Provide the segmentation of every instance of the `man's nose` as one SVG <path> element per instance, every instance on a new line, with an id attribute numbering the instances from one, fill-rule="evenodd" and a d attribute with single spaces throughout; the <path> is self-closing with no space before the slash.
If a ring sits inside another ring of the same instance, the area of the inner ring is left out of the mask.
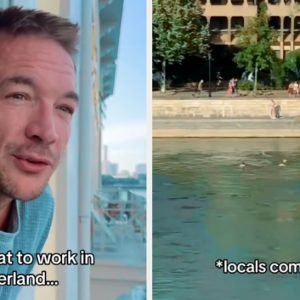
<path id="1" fill-rule="evenodd" d="M 47 106 L 43 106 L 33 112 L 33 114 L 27 125 L 25 134 L 29 139 L 45 144 L 51 144 L 55 142 L 58 138 L 54 112 L 52 108 Z"/>

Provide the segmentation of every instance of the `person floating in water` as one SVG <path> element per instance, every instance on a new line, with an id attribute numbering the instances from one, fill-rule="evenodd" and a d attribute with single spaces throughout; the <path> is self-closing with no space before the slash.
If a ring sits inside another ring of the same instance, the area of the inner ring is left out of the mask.
<path id="1" fill-rule="evenodd" d="M 239 166 L 241 168 L 245 168 L 246 166 L 245 162 L 243 161 L 242 161 Z"/>
<path id="2" fill-rule="evenodd" d="M 286 165 L 287 160 L 286 159 L 282 159 L 282 161 L 277 165 L 281 167 L 287 166 Z"/>

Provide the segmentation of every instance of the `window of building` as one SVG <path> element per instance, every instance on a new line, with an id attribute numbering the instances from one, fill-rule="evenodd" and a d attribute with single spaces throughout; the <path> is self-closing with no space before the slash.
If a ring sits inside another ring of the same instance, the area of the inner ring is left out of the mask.
<path id="1" fill-rule="evenodd" d="M 280 17 L 276 16 L 272 16 L 271 18 L 270 16 L 269 23 L 269 27 L 271 27 L 276 30 L 280 30 L 281 24 L 280 26 L 281 21 L 280 23 Z"/>
<path id="2" fill-rule="evenodd" d="M 290 32 L 291 30 L 291 18 L 287 16 L 288 17 L 284 17 L 284 22 L 283 27 L 285 28 L 283 28 L 285 32 Z"/>
<path id="3" fill-rule="evenodd" d="M 228 19 L 225 17 L 211 17 L 210 22 L 210 30 L 213 31 L 219 31 L 228 30 Z"/>
<path id="4" fill-rule="evenodd" d="M 211 0 L 211 5 L 226 5 L 228 1 L 226 0 Z"/>
<path id="5" fill-rule="evenodd" d="M 231 29 L 235 30 L 241 28 L 239 27 L 244 27 L 244 18 L 242 17 L 232 17 L 231 20 Z"/>
<path id="6" fill-rule="evenodd" d="M 243 5 L 244 1 L 245 0 L 231 0 L 232 5 Z"/>
<path id="7" fill-rule="evenodd" d="M 268 0 L 268 3 L 272 5 L 279 5 L 281 1 L 282 0 Z"/>
<path id="8" fill-rule="evenodd" d="M 298 17 L 295 17 L 294 22 L 294 31 L 300 31 L 300 16 L 296 16 Z"/>

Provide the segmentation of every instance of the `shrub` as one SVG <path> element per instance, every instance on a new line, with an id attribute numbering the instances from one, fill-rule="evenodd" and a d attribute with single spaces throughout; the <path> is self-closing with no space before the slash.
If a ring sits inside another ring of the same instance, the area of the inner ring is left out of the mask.
<path id="1" fill-rule="evenodd" d="M 242 80 L 238 83 L 238 87 L 240 90 L 251 91 L 253 90 L 254 83 L 252 81 L 246 80 Z"/>
<path id="2" fill-rule="evenodd" d="M 243 80 L 239 82 L 238 85 L 239 90 L 249 91 L 253 91 L 254 86 L 254 82 L 252 81 L 247 80 Z M 257 90 L 267 90 L 271 88 L 267 86 L 260 82 L 257 82 Z"/>

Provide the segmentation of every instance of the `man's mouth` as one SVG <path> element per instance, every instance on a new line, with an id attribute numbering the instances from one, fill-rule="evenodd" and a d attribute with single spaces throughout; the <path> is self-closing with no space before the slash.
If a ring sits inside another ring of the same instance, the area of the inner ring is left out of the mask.
<path id="1" fill-rule="evenodd" d="M 17 168 L 24 172 L 29 173 L 39 173 L 43 171 L 47 168 L 52 166 L 53 164 L 48 158 L 36 155 L 13 155 L 15 164 Z"/>

